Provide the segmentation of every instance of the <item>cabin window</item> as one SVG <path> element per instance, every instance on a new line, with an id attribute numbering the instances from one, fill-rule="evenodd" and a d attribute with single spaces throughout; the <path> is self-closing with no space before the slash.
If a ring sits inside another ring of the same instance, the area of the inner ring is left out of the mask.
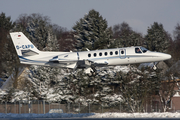
<path id="1" fill-rule="evenodd" d="M 98 54 L 94 53 L 94 57 L 96 57 L 96 55 Z"/>
<path id="2" fill-rule="evenodd" d="M 91 54 L 88 54 L 88 57 L 91 57 Z"/>
<path id="3" fill-rule="evenodd" d="M 106 57 L 108 53 L 106 52 L 104 54 Z"/>
<path id="4" fill-rule="evenodd" d="M 142 53 L 140 49 L 139 48 L 135 48 L 135 53 Z"/>
<path id="5" fill-rule="evenodd" d="M 118 55 L 118 51 L 115 51 L 115 54 Z"/>
<path id="6" fill-rule="evenodd" d="M 102 53 L 100 51 L 99 56 L 102 56 Z"/>
<path id="7" fill-rule="evenodd" d="M 110 55 L 113 55 L 113 52 L 111 50 Z"/>
<path id="8" fill-rule="evenodd" d="M 143 54 L 144 53 L 148 51 L 146 48 L 142 47 L 139 48 L 142 50 Z"/>
<path id="9" fill-rule="evenodd" d="M 121 54 L 124 54 L 124 51 L 122 49 Z"/>

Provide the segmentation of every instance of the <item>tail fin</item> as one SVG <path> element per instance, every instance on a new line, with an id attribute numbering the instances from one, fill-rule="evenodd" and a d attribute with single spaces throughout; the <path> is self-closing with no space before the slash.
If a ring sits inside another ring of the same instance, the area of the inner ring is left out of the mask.
<path id="1" fill-rule="evenodd" d="M 12 32 L 14 33 L 10 33 L 10 35 L 12 39 L 14 45 L 17 53 L 19 57 L 22 56 L 27 56 L 38 55 L 40 51 L 36 48 L 26 36 L 21 32 Z"/>

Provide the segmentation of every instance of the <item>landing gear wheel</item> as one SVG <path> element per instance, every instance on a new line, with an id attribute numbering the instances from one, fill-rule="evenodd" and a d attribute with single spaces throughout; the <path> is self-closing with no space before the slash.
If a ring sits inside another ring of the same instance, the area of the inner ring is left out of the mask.
<path id="1" fill-rule="evenodd" d="M 153 70 L 157 70 L 157 68 L 155 64 L 153 67 Z"/>
<path id="2" fill-rule="evenodd" d="M 97 75 L 97 71 L 96 71 L 95 67 L 92 67 L 85 69 L 85 73 L 89 75 L 87 76 L 96 76 Z"/>
<path id="3" fill-rule="evenodd" d="M 97 74 L 97 69 L 96 71 L 95 66 L 91 66 L 91 67 L 93 71 L 91 71 L 92 75 L 92 76 L 96 76 Z"/>
<path id="4" fill-rule="evenodd" d="M 91 74 L 92 76 L 96 76 L 97 74 L 96 69 L 93 69 L 93 71 L 91 71 Z"/>
<path id="5" fill-rule="evenodd" d="M 95 72 L 91 71 L 91 73 L 87 74 L 89 77 L 96 76 L 98 74 Z"/>

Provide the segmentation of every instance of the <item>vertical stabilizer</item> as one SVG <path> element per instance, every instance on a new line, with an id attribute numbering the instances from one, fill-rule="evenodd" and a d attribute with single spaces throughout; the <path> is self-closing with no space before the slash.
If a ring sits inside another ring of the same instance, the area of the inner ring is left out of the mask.
<path id="1" fill-rule="evenodd" d="M 38 55 L 40 51 L 36 48 L 26 36 L 21 32 L 12 32 L 14 33 L 10 33 L 10 35 L 12 39 L 14 45 L 17 53 L 19 57 L 22 56 L 27 56 Z"/>

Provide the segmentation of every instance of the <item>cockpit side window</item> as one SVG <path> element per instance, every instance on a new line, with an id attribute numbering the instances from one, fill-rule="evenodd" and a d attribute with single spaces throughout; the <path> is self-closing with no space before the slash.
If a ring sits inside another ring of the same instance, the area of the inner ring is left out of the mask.
<path id="1" fill-rule="evenodd" d="M 135 48 L 135 53 L 142 53 L 140 49 L 139 48 Z"/>
<path id="2" fill-rule="evenodd" d="M 144 53 L 148 51 L 149 50 L 143 47 L 140 47 L 140 48 L 142 51 Z"/>

